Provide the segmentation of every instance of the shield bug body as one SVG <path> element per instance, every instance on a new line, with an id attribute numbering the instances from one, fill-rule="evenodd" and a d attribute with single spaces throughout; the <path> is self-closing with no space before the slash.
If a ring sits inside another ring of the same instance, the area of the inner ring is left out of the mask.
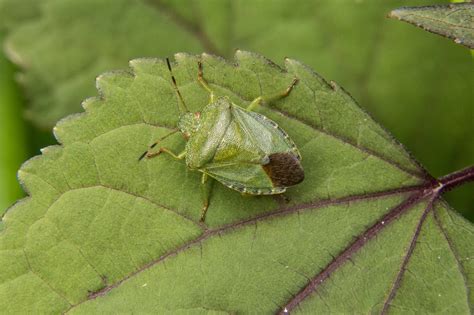
<path id="1" fill-rule="evenodd" d="M 184 152 L 177 154 L 162 146 L 157 152 L 146 151 L 140 158 L 151 158 L 166 153 L 178 159 L 185 159 L 188 168 L 202 173 L 202 185 L 208 183 L 209 177 L 218 181 L 228 187 L 245 194 L 256 195 L 267 195 L 280 194 L 286 191 L 287 187 L 300 183 L 304 178 L 304 172 L 300 163 L 301 156 L 295 144 L 284 130 L 267 117 L 251 110 L 262 101 L 269 102 L 287 97 L 297 82 L 296 78 L 285 91 L 277 95 L 267 97 L 261 96 L 257 98 L 245 109 L 235 104 L 227 97 L 216 97 L 208 84 L 203 77 L 202 64 L 198 61 L 198 82 L 210 93 L 210 101 L 201 112 L 192 113 L 188 111 L 177 85 L 168 58 L 167 63 L 171 76 L 174 88 L 178 96 L 181 115 L 175 132 L 180 131 L 187 140 Z M 201 221 L 203 221 L 209 204 L 210 189 L 204 189 L 204 202 L 201 214 Z M 156 147 L 157 142 L 150 147 Z"/>

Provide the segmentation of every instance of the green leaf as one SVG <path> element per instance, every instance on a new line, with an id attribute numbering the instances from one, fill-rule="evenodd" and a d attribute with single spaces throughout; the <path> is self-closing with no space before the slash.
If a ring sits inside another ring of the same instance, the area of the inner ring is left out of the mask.
<path id="1" fill-rule="evenodd" d="M 416 7 L 405 7 L 394 10 L 390 12 L 389 17 L 396 18 L 422 28 L 427 31 L 441 35 L 448 38 L 453 39 L 455 43 L 463 45 L 474 50 L 474 3 L 465 3 L 460 3 L 430 6 Z"/>
<path id="2" fill-rule="evenodd" d="M 0 0 L 0 12 L 1 16 L 0 23 L 0 31 L 10 30 L 17 26 L 22 24 L 33 18 L 38 17 L 39 13 L 39 6 L 42 0 L 23 0 L 19 1 L 11 0 Z"/>
<path id="3" fill-rule="evenodd" d="M 213 192 L 205 224 L 199 223 L 201 203 L 199 174 L 186 169 L 185 164 L 166 156 L 139 162 L 137 158 L 151 143 L 174 127 L 178 119 L 177 100 L 166 64 L 159 59 L 138 59 L 130 62 L 131 71 L 105 73 L 96 80 L 101 96 L 84 101 L 85 113 L 65 118 L 54 129 L 61 146 L 47 147 L 41 156 L 31 160 L 20 169 L 20 179 L 31 196 L 11 208 L 3 219 L 3 230 L 0 235 L 0 309 L 7 313 L 45 312 L 50 313 L 272 313 L 287 310 L 306 313 L 438 312 L 469 313 L 474 301 L 472 290 L 474 270 L 472 244 L 474 240 L 474 227 L 450 209 L 439 196 L 440 192 L 474 176 L 471 168 L 435 182 L 390 135 L 357 106 L 353 99 L 334 82 L 329 83 L 296 60 L 286 59 L 284 69 L 255 54 L 238 51 L 233 63 L 205 54 L 198 56 L 176 54 L 173 70 L 183 97 L 191 110 L 201 110 L 210 97 L 197 81 L 197 61 L 201 57 L 204 67 L 204 76 L 218 95 L 227 95 L 237 104 L 244 106 L 257 97 L 282 91 L 297 77 L 300 81 L 286 99 L 259 107 L 259 112 L 276 121 L 295 141 L 302 154 L 306 180 L 288 191 L 289 203 L 268 196 L 245 197 L 217 183 Z M 182 136 L 176 135 L 163 140 L 163 144 L 177 151 L 185 145 Z"/>
<path id="4" fill-rule="evenodd" d="M 129 59 L 150 56 L 168 56 L 177 51 L 193 53 L 205 51 L 228 57 L 238 48 L 257 51 L 275 60 L 281 60 L 286 56 L 302 61 L 344 86 L 386 127 L 414 153 L 431 173 L 438 176 L 472 164 L 474 160 L 472 88 L 474 81 L 471 56 L 463 49 L 435 36 L 429 36 L 409 26 L 384 18 L 392 8 L 407 4 L 404 0 L 330 1 L 282 0 L 272 1 L 220 1 L 212 0 L 188 1 L 187 6 L 176 0 L 60 0 L 35 0 L 28 6 L 32 11 L 29 18 L 24 17 L 28 11 L 15 7 L 32 1 L 0 0 L 0 21 L 10 21 L 11 34 L 6 43 L 11 58 L 23 66 L 22 80 L 30 100 L 29 117 L 43 127 L 51 128 L 57 120 L 67 114 L 80 111 L 80 101 L 87 95 L 94 95 L 93 77 L 109 69 L 124 68 Z M 474 219 L 474 195 L 466 189 L 463 195 L 450 199 L 467 215 Z M 422 0 L 411 1 L 411 5 L 425 5 L 441 1 Z M 1 10 L 2 3 L 8 4 L 7 9 Z M 421 120 L 424 128 L 419 128 Z"/>

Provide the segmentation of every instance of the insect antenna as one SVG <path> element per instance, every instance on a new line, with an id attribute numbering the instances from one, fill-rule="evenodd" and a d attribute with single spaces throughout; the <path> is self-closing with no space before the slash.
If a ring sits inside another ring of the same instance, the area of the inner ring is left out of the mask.
<path id="1" fill-rule="evenodd" d="M 170 72 L 171 77 L 174 89 L 177 94 L 180 101 L 178 107 L 179 110 L 181 114 L 183 114 L 189 111 L 180 92 L 176 82 L 176 80 L 173 74 L 169 58 L 166 58 L 167 65 Z"/>
<path id="2" fill-rule="evenodd" d="M 145 151 L 139 158 L 138 161 L 140 161 L 147 155 L 148 151 L 149 150 Z"/>

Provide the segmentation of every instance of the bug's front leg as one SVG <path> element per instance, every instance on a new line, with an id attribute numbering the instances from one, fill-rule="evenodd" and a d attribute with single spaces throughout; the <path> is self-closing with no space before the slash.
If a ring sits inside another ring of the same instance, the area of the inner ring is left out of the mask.
<path id="1" fill-rule="evenodd" d="M 148 152 L 145 156 L 147 159 L 152 158 L 158 156 L 162 153 L 166 153 L 177 159 L 181 160 L 182 159 L 186 156 L 186 152 L 185 150 L 178 154 L 176 154 L 170 150 L 166 148 L 163 147 L 158 150 L 160 151 L 154 152 Z"/>
<path id="2" fill-rule="evenodd" d="M 151 149 L 153 148 L 163 140 L 171 136 L 179 131 L 179 129 L 174 129 L 169 133 L 160 138 L 150 146 L 148 150 L 143 153 L 139 158 L 138 160 L 140 161 L 141 160 L 149 154 L 149 150 Z"/>
<path id="3" fill-rule="evenodd" d="M 273 95 L 264 96 L 260 96 L 255 99 L 251 102 L 247 108 L 247 110 L 251 111 L 263 101 L 269 103 L 279 100 L 288 96 L 296 84 L 297 84 L 298 80 L 299 79 L 295 78 L 294 79 L 284 92 Z"/>
<path id="4" fill-rule="evenodd" d="M 210 180 L 206 173 L 203 173 L 201 180 L 201 188 L 203 200 L 203 206 L 201 210 L 201 214 L 200 219 L 201 222 L 204 222 L 207 210 L 208 210 L 210 197 L 212 191 L 213 185 L 214 180 L 211 178 Z"/>

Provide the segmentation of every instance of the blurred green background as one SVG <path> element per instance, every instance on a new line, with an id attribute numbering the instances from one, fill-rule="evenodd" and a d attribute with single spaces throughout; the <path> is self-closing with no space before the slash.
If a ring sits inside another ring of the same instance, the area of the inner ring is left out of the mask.
<path id="1" fill-rule="evenodd" d="M 16 179 L 16 171 L 25 160 L 40 153 L 40 148 L 57 143 L 51 133 L 55 123 L 64 116 L 82 111 L 80 104 L 83 99 L 97 95 L 93 78 L 105 71 L 126 68 L 129 59 L 140 57 L 167 57 L 176 52 L 200 53 L 204 51 L 231 58 L 236 48 L 258 52 L 280 64 L 286 56 L 306 63 L 327 79 L 337 81 L 379 122 L 393 134 L 433 176 L 438 177 L 474 164 L 474 85 L 473 62 L 469 50 L 446 39 L 398 21 L 384 18 L 389 11 L 398 7 L 441 3 L 436 1 L 324 0 L 195 0 L 0 0 L 0 39 L 4 48 L 0 61 L 0 213 L 24 195 Z M 453 207 L 474 222 L 474 184 L 470 183 L 445 195 Z"/>

